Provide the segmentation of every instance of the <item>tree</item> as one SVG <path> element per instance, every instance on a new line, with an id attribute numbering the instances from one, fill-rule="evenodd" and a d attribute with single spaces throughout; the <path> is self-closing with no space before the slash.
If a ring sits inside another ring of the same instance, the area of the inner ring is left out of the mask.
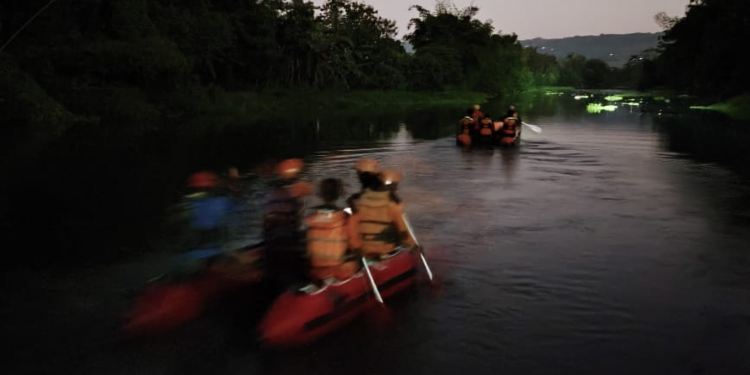
<path id="1" fill-rule="evenodd" d="M 566 86 L 579 87 L 583 87 L 583 72 L 586 62 L 586 57 L 576 54 L 570 54 L 563 59 L 560 64 L 560 84 Z"/>
<path id="2" fill-rule="evenodd" d="M 600 89 L 607 88 L 610 81 L 610 77 L 612 72 L 606 62 L 598 59 L 590 59 L 584 65 L 581 76 L 583 85 L 586 88 Z"/>
<path id="3" fill-rule="evenodd" d="M 705 96 L 727 97 L 746 92 L 750 81 L 746 60 L 740 57 L 750 34 L 750 2 L 742 0 L 691 0 L 686 16 L 679 19 L 669 19 L 665 21 L 663 16 L 657 16 L 659 23 L 668 28 L 662 38 L 660 45 L 662 52 L 655 62 L 658 67 L 656 71 L 659 77 L 656 84 L 662 84 L 678 89 Z"/>
<path id="4" fill-rule="evenodd" d="M 429 87 L 460 87 L 495 93 L 519 90 L 523 84 L 523 50 L 515 35 L 503 35 L 495 32 L 491 22 L 483 22 L 475 18 L 478 11 L 477 7 L 458 8 L 450 2 L 444 1 L 437 3 L 435 10 L 431 11 L 419 6 L 411 7 L 419 13 L 410 23 L 410 32 L 404 38 L 414 46 L 415 54 L 412 64 L 413 86 L 419 87 L 425 84 Z"/>

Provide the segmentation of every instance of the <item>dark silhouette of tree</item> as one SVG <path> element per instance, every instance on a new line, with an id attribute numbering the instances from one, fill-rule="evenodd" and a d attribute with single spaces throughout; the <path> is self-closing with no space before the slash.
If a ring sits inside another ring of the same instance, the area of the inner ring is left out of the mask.
<path id="1" fill-rule="evenodd" d="M 657 16 L 658 24 L 668 28 L 662 38 L 660 46 L 661 54 L 654 62 L 646 77 L 648 86 L 663 85 L 704 96 L 727 97 L 746 92 L 750 81 L 744 50 L 750 35 L 750 2 L 742 0 L 691 0 L 686 16 L 679 19 L 673 19 L 663 16 Z"/>

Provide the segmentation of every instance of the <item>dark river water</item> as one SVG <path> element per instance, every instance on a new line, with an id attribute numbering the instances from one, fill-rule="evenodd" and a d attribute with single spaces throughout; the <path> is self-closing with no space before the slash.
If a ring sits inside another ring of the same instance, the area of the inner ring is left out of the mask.
<path id="1" fill-rule="evenodd" d="M 750 368 L 750 181 L 747 168 L 750 127 L 707 114 L 673 114 L 669 108 L 619 105 L 613 112 L 600 112 L 566 94 L 540 96 L 520 103 L 526 121 L 544 127 L 541 136 L 525 130 L 518 149 L 463 149 L 456 147 L 452 136 L 459 109 L 310 120 L 298 125 L 287 141 L 261 138 L 251 129 L 213 130 L 199 136 L 162 140 L 156 136 L 136 151 L 123 152 L 114 140 L 100 161 L 87 159 L 98 147 L 55 146 L 70 157 L 68 172 L 80 180 L 58 203 L 51 192 L 39 186 L 31 191 L 43 198 L 24 220 L 31 221 L 49 209 L 54 217 L 43 219 L 61 225 L 49 238 L 61 242 L 60 251 L 76 254 L 76 243 L 119 255 L 112 261 L 72 266 L 67 272 L 15 267 L 6 273 L 3 322 L 12 373 L 139 374 L 351 374 L 467 373 L 498 374 L 749 374 Z M 401 192 L 419 239 L 426 248 L 439 282 L 433 286 L 423 283 L 342 330 L 310 346 L 288 351 L 268 351 L 258 346 L 252 334 L 263 306 L 218 307 L 204 318 L 170 335 L 126 341 L 117 335 L 119 320 L 139 285 L 165 268 L 170 255 L 158 249 L 165 240 L 158 234 L 165 207 L 179 196 L 180 183 L 192 168 L 237 164 L 245 175 L 245 205 L 233 230 L 235 242 L 244 243 L 257 239 L 258 207 L 266 183 L 261 162 L 266 156 L 285 156 L 293 149 L 306 158 L 306 178 L 343 177 L 352 192 L 356 186 L 351 167 L 361 157 L 373 157 L 404 172 Z M 89 243 L 74 234 L 81 225 L 98 233 Z M 149 243 L 149 249 L 122 256 L 137 244 Z M 47 161 L 42 170 L 52 172 L 59 162 Z M 490 112 L 500 113 L 500 103 L 490 103 Z M 95 257 L 81 249 L 77 259 Z M 128 233 L 145 241 L 128 241 Z M 104 175 L 89 177 L 104 168 Z"/>

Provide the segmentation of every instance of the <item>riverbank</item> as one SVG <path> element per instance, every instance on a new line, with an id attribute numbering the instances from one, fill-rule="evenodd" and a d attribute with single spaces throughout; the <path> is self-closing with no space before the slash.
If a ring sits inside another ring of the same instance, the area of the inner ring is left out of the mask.
<path id="1" fill-rule="evenodd" d="M 725 101 L 708 105 L 701 105 L 691 106 L 691 109 L 702 110 L 717 111 L 735 119 L 741 120 L 750 121 L 750 94 L 744 94 L 746 95 L 736 96 Z"/>
<path id="2" fill-rule="evenodd" d="M 329 115 L 346 115 L 361 112 L 398 112 L 439 107 L 448 107 L 463 108 L 475 103 L 483 103 L 490 99 L 491 95 L 484 93 L 469 91 L 351 91 L 347 92 L 333 91 L 303 91 L 281 90 L 277 91 L 251 92 L 213 92 L 208 102 L 198 110 L 203 116 L 220 117 L 226 120 L 239 120 L 245 123 L 252 123 L 265 119 L 303 117 L 325 117 Z"/>

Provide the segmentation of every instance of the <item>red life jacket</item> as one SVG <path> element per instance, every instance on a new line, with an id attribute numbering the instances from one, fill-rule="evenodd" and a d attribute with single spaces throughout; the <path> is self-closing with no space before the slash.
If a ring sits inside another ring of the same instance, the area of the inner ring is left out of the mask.
<path id="1" fill-rule="evenodd" d="M 507 118 L 504 123 L 503 130 L 503 135 L 515 138 L 518 125 L 517 119 L 513 118 Z"/>

